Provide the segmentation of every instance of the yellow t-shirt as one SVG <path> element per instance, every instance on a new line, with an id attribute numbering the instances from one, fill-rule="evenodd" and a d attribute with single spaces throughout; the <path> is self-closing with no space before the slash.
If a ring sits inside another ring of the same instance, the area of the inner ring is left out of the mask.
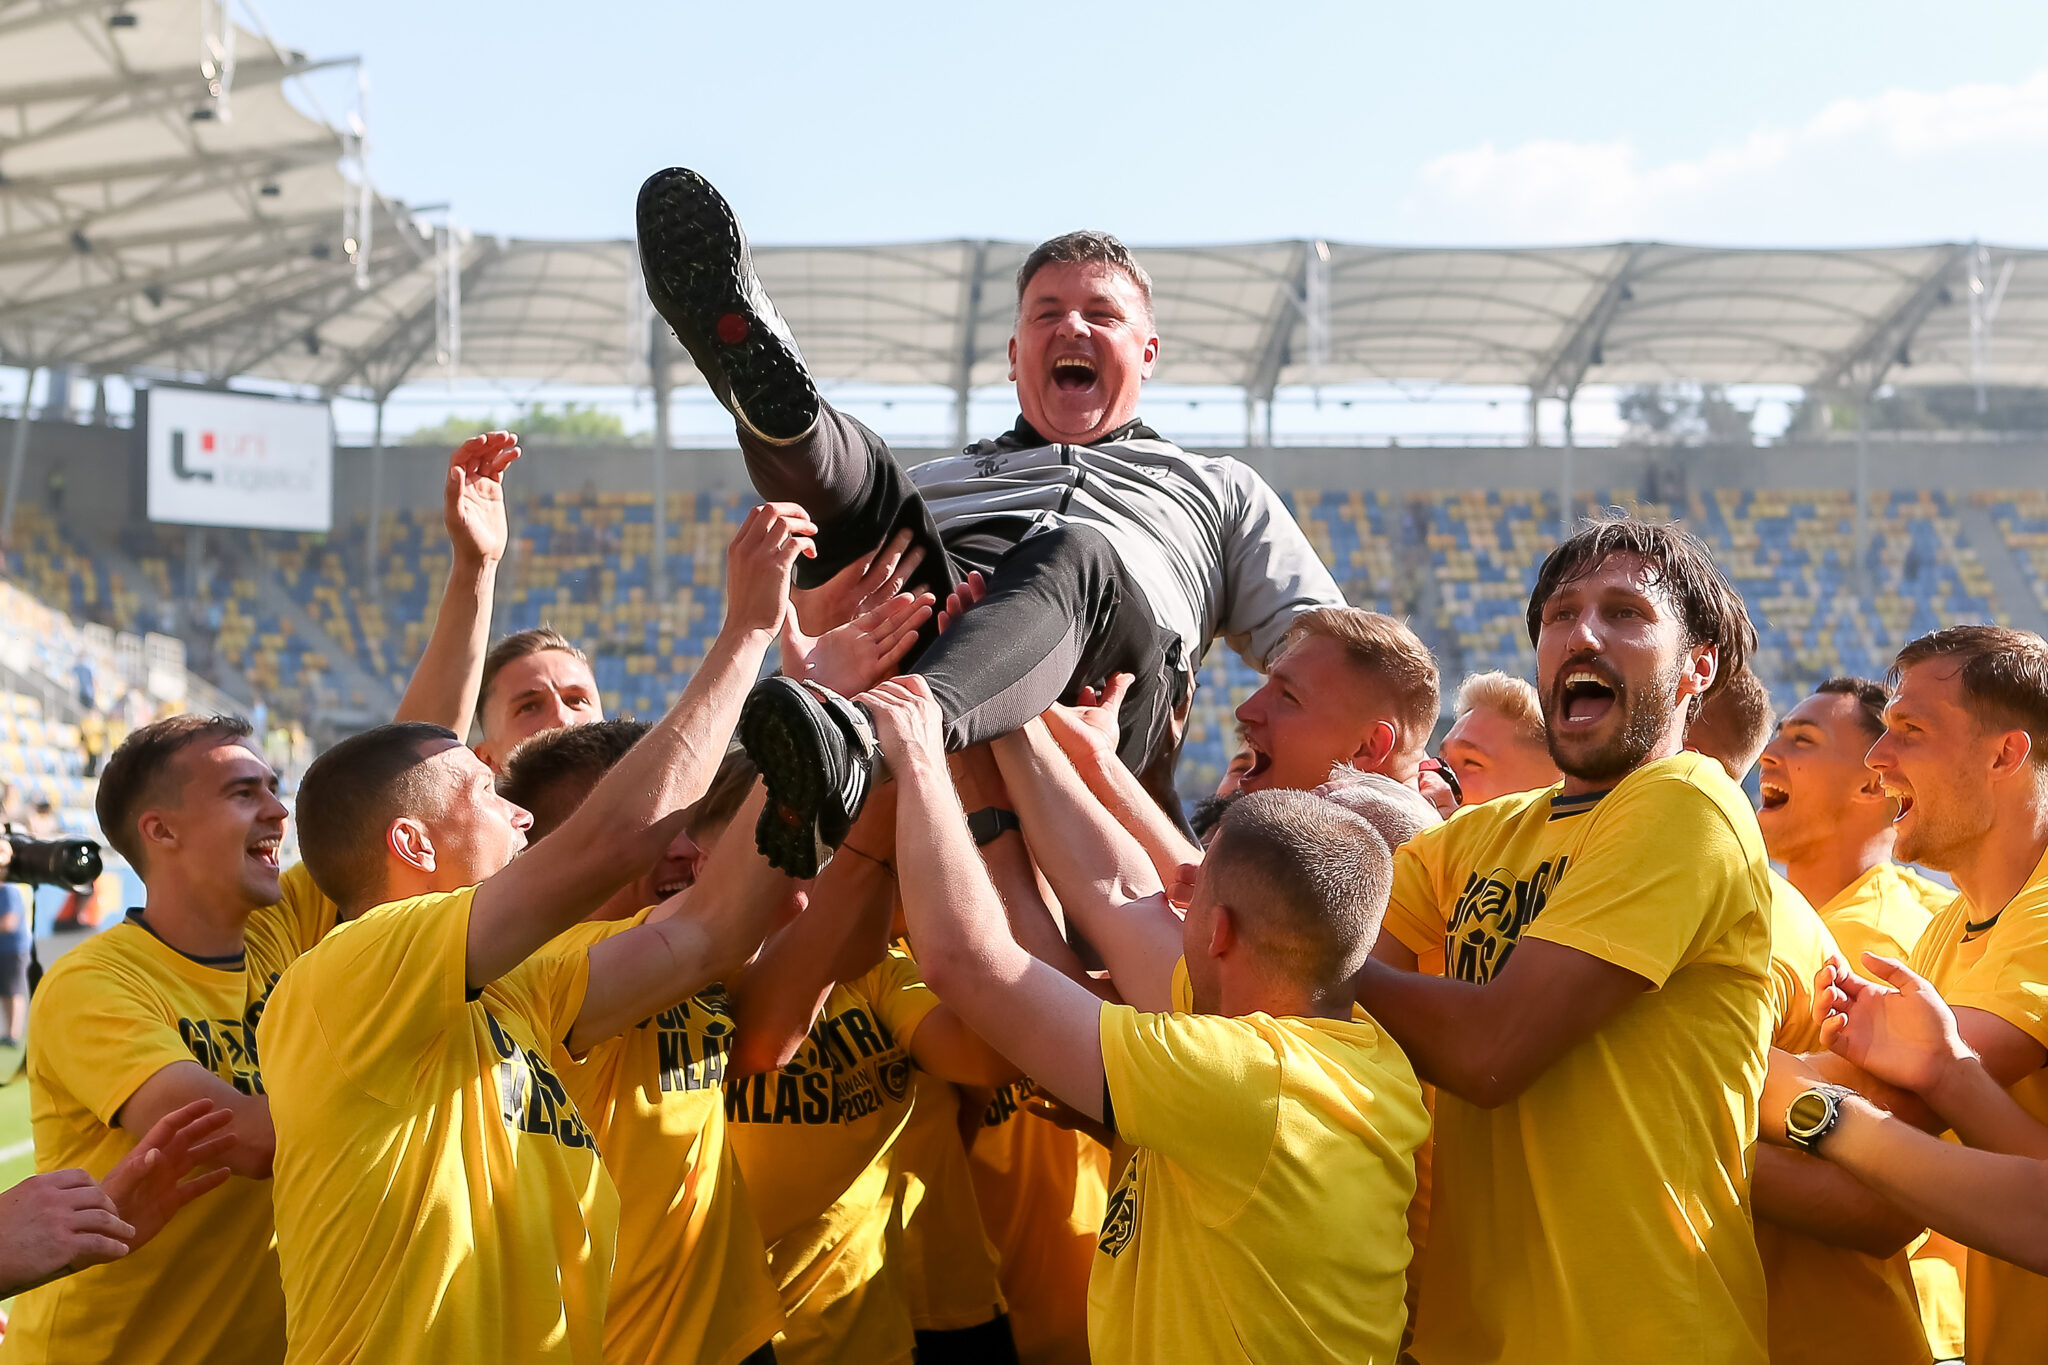
<path id="1" fill-rule="evenodd" d="M 1607 793 L 1565 798 L 1557 788 L 1500 798 L 1420 833 L 1398 850 L 1386 929 L 1417 954 L 1441 945 L 1450 979 L 1484 984 L 1526 937 L 1561 943 L 1631 970 L 1652 985 L 1509 1102 L 1487 1111 L 1438 1089 L 1431 1216 L 1413 1353 L 1419 1362 L 1599 1362 L 1662 1359 L 1680 1343 L 1696 1363 L 1763 1360 L 1767 1304 L 1748 1203 L 1769 1027 L 1769 870 L 1753 811 L 1717 763 L 1687 752 L 1642 766 Z"/>
<path id="2" fill-rule="evenodd" d="M 982 1127 L 969 1154 L 977 1203 L 985 1229 L 998 1254 L 1000 1285 L 1010 1308 L 1012 1332 L 1021 1365 L 1089 1365 L 1086 1312 L 1087 1289 L 1106 1203 L 1108 1150 L 1085 1135 L 1031 1115 L 1021 1107 L 1030 1083 L 1021 1080 L 996 1091 L 982 1117 Z"/>
<path id="3" fill-rule="evenodd" d="M 714 986 L 593 1047 L 579 1062 L 558 1042 L 553 1049 L 554 1067 L 594 1133 L 607 1168 L 623 1195 L 604 1331 L 606 1365 L 733 1365 L 769 1341 L 782 1325 L 781 1303 L 768 1272 L 764 1242 L 726 1137 L 722 1087 L 734 1026 L 724 991 Z M 646 910 L 628 920 L 577 926 L 548 946 L 550 954 L 580 949 L 644 923 Z"/>
<path id="4" fill-rule="evenodd" d="M 135 919 L 114 926 L 65 953 L 43 978 L 33 1000 L 28 1061 L 31 1112 L 38 1172 L 80 1168 L 100 1178 L 133 1149 L 138 1135 L 113 1125 L 122 1108 L 144 1082 L 168 1065 L 195 1061 L 246 1095 L 265 1093 L 253 1033 L 283 970 L 333 925 L 333 906 L 319 895 L 301 864 L 282 877 L 283 900 L 251 914 L 243 954 L 233 959 L 197 961 L 171 948 Z M 150 1361 L 167 1365 L 275 1362 L 284 1350 L 284 1302 L 275 1247 L 270 1184 L 232 1176 L 226 1185 L 184 1210 L 142 1249 L 111 1263 L 85 1270 L 18 1297 L 0 1352 L 0 1362 Z"/>
<path id="5" fill-rule="evenodd" d="M 890 1150 L 910 1115 L 912 1088 L 910 1040 L 937 1003 L 909 957 L 893 948 L 877 968 L 856 981 L 833 986 L 803 1046 L 783 1069 L 726 1082 L 726 1131 L 754 1204 L 787 1321 L 774 1344 L 779 1365 L 883 1365 L 909 1359 L 914 1340 L 905 1297 L 885 1249 L 892 1211 Z"/>
<path id="6" fill-rule="evenodd" d="M 338 929 L 284 973 L 258 1030 L 277 1139 L 274 1191 L 292 1365 L 442 1365 L 473 1360 L 598 1362 L 619 1203 L 590 1131 L 547 1058 L 579 1013 L 588 977 L 588 952 L 539 953 L 471 997 L 465 986 L 466 945 L 474 888 L 386 903 Z"/>
<path id="7" fill-rule="evenodd" d="M 1804 1235 L 1760 1217 L 1756 1222 L 1756 1239 L 1769 1293 L 1769 1348 L 1772 1361 L 1798 1365 L 1833 1356 L 1880 1365 L 1925 1365 L 1931 1358 L 1905 1249 L 1883 1259 Z M 1774 872 L 1771 877 L 1773 1048 L 1797 1054 L 1821 1050 L 1812 1005 L 1812 983 L 1821 966 L 1836 952 L 1836 942 L 1809 903 L 1790 883 Z"/>
<path id="8" fill-rule="evenodd" d="M 1089 1341 L 1094 1361 L 1109 1365 L 1260 1361 L 1393 1363 L 1402 1334 L 1413 1152 L 1428 1129 L 1417 1082 L 1404 1053 L 1367 1017 L 1344 1020 L 1149 1012 L 1108 1004 L 1101 1011 L 1100 1031 L 1111 1127 L 1136 1148 L 1110 1194 L 1089 1289 Z"/>
<path id="9" fill-rule="evenodd" d="M 982 1225 L 960 1127 L 960 1095 L 950 1083 L 913 1071 L 913 1109 L 892 1153 L 895 1215 L 887 1254 L 897 1259 L 901 1272 L 899 1279 L 915 1331 L 956 1331 L 985 1324 L 1007 1310 L 998 1274 L 997 1254 Z"/>
<path id="10" fill-rule="evenodd" d="M 1915 947 L 1909 966 L 1932 983 L 1952 1008 L 1986 1010 L 2048 1046 L 2048 857 L 2044 857 L 2017 895 L 2002 909 L 1983 915 L 1960 894 L 1935 917 Z M 1966 1360 L 1997 1365 L 2038 1358 L 2048 1337 L 2048 1279 L 1973 1250 L 1968 1254 L 1965 1293 Z M 2048 1068 L 2026 1076 L 2008 1089 L 2015 1101 L 2037 1120 L 2048 1121 Z"/>
<path id="11" fill-rule="evenodd" d="M 1868 973 L 1861 956 L 1867 951 L 1904 961 L 1927 929 L 1935 913 L 1948 907 L 1957 893 L 1935 883 L 1904 866 L 1887 862 L 1872 867 L 1817 910 L 1851 966 L 1860 973 Z"/>
<path id="12" fill-rule="evenodd" d="M 1862 954 L 1870 952 L 1906 961 L 1936 912 L 1946 908 L 1957 894 L 1902 865 L 1886 862 L 1873 866 L 1818 910 L 1846 959 L 1858 972 L 1866 972 Z M 1963 1350 L 1964 1293 L 1962 1273 L 1966 1252 L 1945 1235 L 1925 1233 L 1908 1251 L 1921 1320 L 1933 1355 L 1940 1360 L 1961 1357 Z"/>

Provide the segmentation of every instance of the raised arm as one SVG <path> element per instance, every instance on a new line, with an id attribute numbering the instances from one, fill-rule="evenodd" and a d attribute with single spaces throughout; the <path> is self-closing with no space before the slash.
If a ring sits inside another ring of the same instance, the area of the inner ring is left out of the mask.
<path id="1" fill-rule="evenodd" d="M 1025 950 L 1100 995 L 1108 988 L 1092 979 L 1066 939 L 1055 915 L 1048 888 L 1039 874 L 1020 831 L 1006 828 L 980 850 L 982 859 L 1002 903 L 1013 937 Z M 971 810 L 987 808 L 1009 809 L 1009 795 L 988 745 L 977 745 L 950 756 L 951 771 L 964 806 Z"/>
<path id="2" fill-rule="evenodd" d="M 688 997 L 740 966 L 779 924 L 802 907 L 800 884 L 771 866 L 755 847 L 754 828 L 766 798 L 759 783 L 722 835 L 696 884 L 657 907 L 643 923 L 589 948 L 589 974 L 583 1004 L 566 1043 L 574 1056 Z"/>
<path id="3" fill-rule="evenodd" d="M 771 936 L 756 959 L 727 982 L 735 1025 L 734 1044 L 727 1061 L 728 1076 L 746 1076 L 777 1069 L 795 1057 L 833 984 L 852 980 L 873 969 L 887 951 L 894 896 L 894 786 L 887 786 L 872 794 L 838 853 L 812 885 L 810 910 Z"/>
<path id="4" fill-rule="evenodd" d="M 1119 706 L 1134 677 L 1124 672 L 1111 679 L 1099 698 L 1084 694 L 1082 706 L 1054 705 L 1044 715 L 1047 728 L 1092 793 L 1117 822 L 1144 849 L 1163 885 L 1171 885 L 1183 865 L 1200 862 L 1204 853 L 1161 808 L 1141 782 L 1117 757 Z"/>
<path id="5" fill-rule="evenodd" d="M 470 438 L 451 454 L 444 489 L 444 524 L 450 540 L 451 566 L 433 631 L 394 718 L 440 725 L 466 736 L 476 706 L 490 629 L 496 573 L 510 536 L 502 483 L 505 470 L 521 455 L 515 435 L 499 430 Z"/>
<path id="6" fill-rule="evenodd" d="M 1359 999 L 1405 1050 L 1419 1075 L 1475 1105 L 1492 1108 L 1515 1099 L 1569 1049 L 1588 1037 L 1644 991 L 1651 983 L 1627 969 L 1563 944 L 1525 938 L 1490 982 L 1480 985 L 1406 971 L 1375 958 L 1360 975 Z"/>
<path id="7" fill-rule="evenodd" d="M 1032 855 L 1066 911 L 1103 956 L 1120 996 L 1137 1008 L 1154 1012 L 1170 1009 L 1172 971 L 1182 952 L 1180 919 L 1169 906 L 1162 881 L 1146 852 L 1095 798 L 1040 720 L 991 745 Z"/>
<path id="8" fill-rule="evenodd" d="M 978 854 L 947 767 L 937 709 L 923 680 L 913 676 L 885 683 L 862 697 L 898 785 L 897 864 L 906 919 L 927 981 L 968 1027 L 1036 1082 L 1093 1119 L 1103 1116 L 1105 1083 L 1099 1027 L 1102 1002 L 1087 989 L 1026 951 L 1013 937 L 1001 903 Z"/>
<path id="9" fill-rule="evenodd" d="M 466 963 L 469 988 L 480 990 L 603 902 L 635 869 L 651 864 L 674 837 L 686 807 L 706 792 L 737 722 L 739 712 L 787 608 L 788 578 L 796 557 L 810 552 L 815 527 L 794 504 L 761 504 L 751 510 L 729 549 L 727 618 L 701 666 L 673 707 L 597 784 L 588 798 L 553 834 L 478 887 L 471 909 Z"/>

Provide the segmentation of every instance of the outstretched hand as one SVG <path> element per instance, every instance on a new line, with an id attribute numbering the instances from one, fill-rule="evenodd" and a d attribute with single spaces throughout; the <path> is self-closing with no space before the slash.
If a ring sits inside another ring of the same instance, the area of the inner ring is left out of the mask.
<path id="1" fill-rule="evenodd" d="M 796 610 L 784 614 L 781 639 L 782 670 L 788 677 L 820 684 L 843 696 L 853 696 L 896 674 L 897 666 L 916 643 L 919 629 L 933 616 L 933 595 L 902 593 L 888 599 L 849 622 L 815 638 L 805 633 Z"/>
<path id="2" fill-rule="evenodd" d="M 922 760 L 934 761 L 944 768 L 944 743 L 940 712 L 925 680 L 919 675 L 907 675 L 884 682 L 857 698 L 873 719 L 878 741 L 891 770 L 900 778 Z"/>
<path id="3" fill-rule="evenodd" d="M 792 589 L 791 598 L 802 632 L 818 639 L 872 611 L 900 593 L 926 555 L 922 547 L 912 547 L 912 532 L 905 528 L 868 558 L 853 561 L 816 589 Z"/>
<path id="4" fill-rule="evenodd" d="M 1923 1095 L 1932 1089 L 1952 1065 L 1975 1056 L 1961 1036 L 1954 1015 L 1930 983 L 1897 960 L 1865 952 L 1864 963 L 1881 982 L 1858 977 L 1840 958 L 1833 959 L 1818 972 L 1813 993 L 1824 1045 L 1886 1083 Z"/>
<path id="5" fill-rule="evenodd" d="M 507 467 L 522 455 L 515 434 L 500 430 L 473 436 L 451 453 L 444 489 L 444 523 L 456 561 L 474 564 L 493 564 L 502 558 L 510 536 L 502 480 Z"/>
<path id="6" fill-rule="evenodd" d="M 231 1111 L 202 1098 L 165 1115 L 147 1131 L 134 1149 L 111 1169 L 100 1185 L 123 1219 L 134 1230 L 128 1246 L 131 1251 L 145 1245 L 188 1203 L 226 1182 L 230 1172 L 218 1164 L 187 1180 L 191 1172 L 224 1156 L 234 1145 Z"/>
<path id="7" fill-rule="evenodd" d="M 818 528 L 796 503 L 763 503 L 751 508 L 727 550 L 727 630 L 777 632 L 789 603 L 789 575 L 797 557 L 816 557 L 812 539 Z"/>
<path id="8" fill-rule="evenodd" d="M 1044 714 L 1048 729 L 1062 749 L 1070 755 L 1115 756 L 1120 742 L 1119 716 L 1122 702 L 1136 679 L 1132 673 L 1121 672 L 1114 675 L 1103 688 L 1084 687 L 1078 690 L 1076 705 L 1053 704 Z"/>

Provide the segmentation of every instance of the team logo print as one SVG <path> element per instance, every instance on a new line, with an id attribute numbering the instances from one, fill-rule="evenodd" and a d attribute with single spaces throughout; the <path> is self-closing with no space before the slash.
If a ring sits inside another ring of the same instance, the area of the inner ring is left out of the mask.
<path id="1" fill-rule="evenodd" d="M 974 465 L 977 476 L 986 478 L 994 476 L 1004 471 L 1008 464 L 1007 458 L 999 454 L 989 454 L 976 457 Z"/>
<path id="2" fill-rule="evenodd" d="M 878 1079 L 882 1088 L 892 1101 L 902 1101 L 908 1093 L 911 1082 L 911 1063 L 907 1058 L 899 1056 L 882 1061 L 878 1068 Z"/>
<path id="3" fill-rule="evenodd" d="M 1135 1167 L 1137 1158 L 1135 1153 L 1127 1164 L 1107 1204 L 1098 1246 L 1101 1252 L 1115 1258 L 1129 1245 L 1134 1235 L 1137 1212 L 1137 1201 Z"/>
<path id="4" fill-rule="evenodd" d="M 1452 979 L 1481 985 L 1489 981 L 1505 966 L 1525 928 L 1540 914 L 1550 892 L 1565 871 L 1569 858 L 1560 858 L 1554 864 L 1546 859 L 1532 875 L 1520 879 L 1504 868 L 1470 875 L 1446 927 L 1446 968 Z"/>

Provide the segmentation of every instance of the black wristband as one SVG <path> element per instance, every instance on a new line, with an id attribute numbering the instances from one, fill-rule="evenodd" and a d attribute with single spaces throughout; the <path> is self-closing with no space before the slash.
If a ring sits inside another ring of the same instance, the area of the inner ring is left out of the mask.
<path id="1" fill-rule="evenodd" d="M 1015 812 L 994 807 L 985 807 L 970 814 L 967 818 L 968 827 L 978 846 L 985 846 L 993 842 L 1005 832 L 1015 830 L 1021 831 L 1021 823 Z"/>

